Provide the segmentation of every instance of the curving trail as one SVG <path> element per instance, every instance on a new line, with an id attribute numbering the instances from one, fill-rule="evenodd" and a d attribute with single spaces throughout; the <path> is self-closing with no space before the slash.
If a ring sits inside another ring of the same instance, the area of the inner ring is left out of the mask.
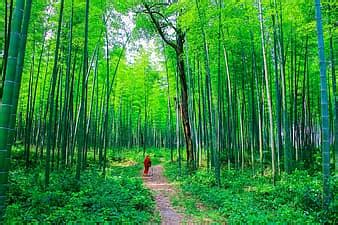
<path id="1" fill-rule="evenodd" d="M 177 212 L 173 207 L 170 202 L 170 197 L 174 195 L 176 191 L 163 175 L 163 169 L 162 165 L 152 166 L 150 173 L 152 176 L 147 177 L 143 177 L 144 182 L 146 187 L 153 191 L 155 193 L 156 205 L 157 210 L 160 212 L 161 218 L 161 223 L 167 225 L 175 225 L 184 223 L 185 224 L 193 224 L 193 222 L 186 216 L 182 214 Z"/>

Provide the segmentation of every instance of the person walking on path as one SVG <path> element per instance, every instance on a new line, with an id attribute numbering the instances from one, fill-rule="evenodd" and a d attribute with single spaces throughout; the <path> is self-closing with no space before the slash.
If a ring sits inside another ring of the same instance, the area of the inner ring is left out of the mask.
<path id="1" fill-rule="evenodd" d="M 145 176 L 149 176 L 148 173 L 149 173 L 149 169 L 151 166 L 151 160 L 149 155 L 147 155 L 144 161 L 144 171 L 143 175 Z"/>

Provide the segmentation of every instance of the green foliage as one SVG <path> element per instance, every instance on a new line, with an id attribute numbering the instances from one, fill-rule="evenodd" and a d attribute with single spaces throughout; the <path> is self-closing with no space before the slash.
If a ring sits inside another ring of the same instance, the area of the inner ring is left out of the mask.
<path id="1" fill-rule="evenodd" d="M 215 220 L 226 220 L 229 224 L 247 223 L 251 224 L 282 223 L 294 223 L 298 224 L 315 223 L 336 223 L 337 207 L 332 204 L 330 211 L 325 213 L 321 209 L 321 175 L 310 176 L 306 171 L 295 171 L 292 175 L 283 174 L 276 186 L 272 186 L 269 178 L 258 176 L 253 178 L 250 172 L 242 172 L 222 170 L 221 187 L 216 187 L 216 181 L 211 171 L 200 170 L 192 176 L 177 177 L 177 164 L 166 164 L 166 174 L 170 180 L 175 180 L 187 198 L 176 199 L 176 204 L 187 207 L 195 205 L 200 201 L 206 206 L 217 211 Z M 203 218 L 203 212 L 189 209 L 188 212 L 194 214 L 198 214 Z"/>
<path id="2" fill-rule="evenodd" d="M 8 204 L 5 216 L 5 223 L 19 223 L 48 222 L 52 223 L 81 222 L 86 222 L 90 221 L 95 222 L 111 221 L 115 223 L 133 222 L 134 223 L 144 223 L 153 220 L 154 202 L 149 191 L 144 188 L 138 174 L 140 167 L 135 165 L 126 167 L 120 166 L 116 164 L 108 171 L 110 175 L 104 178 L 96 168 L 84 172 L 80 183 L 73 178 L 74 176 L 71 171 L 61 172 L 54 172 L 51 176 L 51 182 L 50 187 L 45 191 L 43 187 L 44 181 L 42 177 L 40 169 L 25 171 L 19 168 L 12 171 L 10 177 L 10 188 Z"/>

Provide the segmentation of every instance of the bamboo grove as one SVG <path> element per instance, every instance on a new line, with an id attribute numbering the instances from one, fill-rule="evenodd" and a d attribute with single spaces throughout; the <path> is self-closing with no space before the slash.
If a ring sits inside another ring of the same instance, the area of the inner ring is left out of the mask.
<path id="1" fill-rule="evenodd" d="M 335 71 L 337 35 L 337 4 L 332 0 L 319 1 L 259 0 L 225 1 L 194 0 L 170 1 L 116 1 L 82 0 L 58 1 L 2 0 L 1 5 L 1 16 L 2 31 L 1 44 L 2 58 L 0 70 L 2 78 L 1 93 L 0 145 L 1 201 L 0 207 L 4 208 L 12 145 L 24 145 L 25 167 L 30 168 L 42 163 L 45 165 L 45 186 L 49 185 L 50 174 L 54 171 L 74 169 L 74 176 L 80 181 L 82 171 L 87 168 L 89 154 L 98 163 L 104 175 L 107 167 L 107 151 L 119 151 L 125 148 L 140 148 L 146 153 L 148 147 L 167 148 L 171 153 L 171 160 L 179 160 L 179 173 L 185 161 L 191 173 L 201 167 L 206 167 L 213 171 L 218 182 L 222 168 L 241 170 L 251 169 L 253 175 L 271 175 L 272 183 L 278 182 L 278 177 L 282 172 L 291 173 L 296 169 L 312 170 L 318 161 L 323 165 L 324 186 L 323 205 L 327 207 L 331 197 L 329 188 L 330 166 L 336 171 L 337 136 L 338 130 L 337 114 L 338 108 Z"/>

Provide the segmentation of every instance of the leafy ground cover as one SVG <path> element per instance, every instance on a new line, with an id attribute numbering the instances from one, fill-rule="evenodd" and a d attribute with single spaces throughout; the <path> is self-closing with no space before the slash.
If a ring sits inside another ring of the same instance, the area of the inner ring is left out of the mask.
<path id="1" fill-rule="evenodd" d="M 144 156 L 142 150 L 115 150 L 109 156 L 109 167 L 106 178 L 102 176 L 102 172 L 89 159 L 89 167 L 81 176 L 81 182 L 77 182 L 74 178 L 74 171 L 53 172 L 49 189 L 44 189 L 43 166 L 26 170 L 22 161 L 18 160 L 22 151 L 14 151 L 12 170 L 10 177 L 10 189 L 7 209 L 5 216 L 5 223 L 14 222 L 20 223 L 33 222 L 50 222 L 54 223 L 77 222 L 97 222 L 112 221 L 118 223 L 135 223 L 160 222 L 159 216 L 155 211 L 154 200 L 150 192 L 144 187 L 140 178 L 140 173 Z M 184 169 L 179 177 L 177 162 L 170 163 L 170 150 L 148 149 L 146 153 L 152 158 L 153 165 L 162 164 L 165 168 L 164 172 L 170 182 L 176 185 L 178 192 L 171 200 L 175 207 L 185 210 L 184 214 L 191 215 L 195 218 L 210 218 L 210 222 L 234 224 L 242 223 L 255 224 L 271 223 L 276 224 L 302 224 L 337 223 L 337 201 L 333 199 L 329 212 L 322 212 L 321 207 L 321 197 L 322 179 L 320 173 L 309 174 L 303 170 L 296 170 L 290 175 L 282 174 L 276 186 L 272 186 L 270 178 L 258 175 L 253 177 L 251 171 L 222 170 L 220 187 L 216 186 L 216 181 L 212 172 L 202 168 L 189 177 Z M 337 194 L 337 181 L 332 183 L 332 192 Z"/>
<path id="2" fill-rule="evenodd" d="M 321 209 L 321 198 L 322 179 L 319 173 L 311 176 L 305 171 L 296 170 L 292 175 L 283 174 L 275 186 L 272 186 L 271 181 L 268 177 L 262 176 L 258 176 L 252 177 L 252 173 L 232 170 L 223 170 L 221 178 L 221 187 L 216 186 L 216 181 L 212 173 L 204 169 L 200 170 L 191 176 L 183 175 L 177 176 L 177 163 L 165 163 L 165 175 L 182 190 L 181 196 L 178 196 L 172 200 L 177 205 L 187 209 L 187 213 L 193 214 L 194 216 L 203 218 L 207 215 L 215 221 L 222 221 L 226 220 L 228 224 L 237 224 L 241 223 L 258 224 L 274 223 L 275 224 L 313 224 L 326 223 L 337 224 L 337 201 L 332 201 L 329 212 L 323 212 Z M 337 183 L 332 185 L 333 193 L 337 193 Z M 201 209 L 200 204 L 201 203 L 207 208 Z"/>
<path id="3" fill-rule="evenodd" d="M 43 167 L 25 170 L 22 162 L 16 159 L 21 158 L 20 153 L 14 151 L 12 170 L 10 174 L 10 180 L 8 206 L 5 215 L 5 223 L 18 223 L 49 222 L 53 223 L 78 222 L 98 222 L 111 221 L 115 223 L 143 223 L 151 221 L 155 222 L 160 220 L 158 215 L 154 214 L 154 201 L 149 191 L 145 189 L 140 178 L 139 173 L 141 169 L 141 165 L 123 157 L 116 157 L 110 156 L 110 167 L 107 172 L 107 176 L 103 178 L 101 170 L 90 163 L 88 169 L 82 173 L 80 182 L 74 179 L 74 171 L 68 170 L 61 172 L 55 171 L 51 174 L 52 178 L 48 188 L 44 189 Z"/>

